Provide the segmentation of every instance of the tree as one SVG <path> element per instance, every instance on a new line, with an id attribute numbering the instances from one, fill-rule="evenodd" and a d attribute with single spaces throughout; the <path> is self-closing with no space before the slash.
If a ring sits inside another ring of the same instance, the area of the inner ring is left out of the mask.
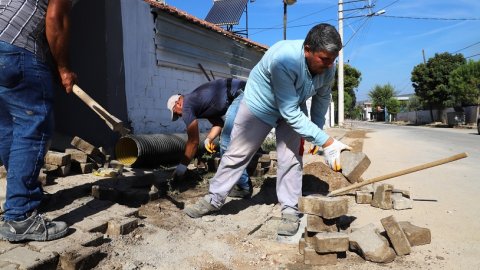
<path id="1" fill-rule="evenodd" d="M 389 99 L 386 104 L 387 110 L 388 113 L 394 116 L 399 113 L 400 109 L 400 102 L 395 98 L 393 97 Z"/>
<path id="2" fill-rule="evenodd" d="M 353 118 L 355 112 L 356 96 L 355 92 L 360 83 L 361 79 L 361 72 L 348 64 L 344 64 L 344 108 L 346 117 Z M 332 87 L 332 96 L 335 106 L 335 115 L 338 115 L 338 71 L 336 71 L 335 79 L 334 83 Z"/>
<path id="3" fill-rule="evenodd" d="M 391 84 L 387 84 L 382 86 L 380 85 L 375 85 L 374 87 L 368 94 L 372 101 L 372 106 L 375 107 L 379 106 L 385 108 L 385 107 L 389 100 L 395 96 L 396 92 L 394 88 Z"/>
<path id="4" fill-rule="evenodd" d="M 471 60 L 467 64 L 460 66 L 451 72 L 449 77 L 449 81 L 450 101 L 452 106 L 457 106 L 476 105 L 480 104 L 480 61 L 476 61 Z"/>
<path id="5" fill-rule="evenodd" d="M 388 104 L 392 98 L 396 95 L 396 91 L 392 85 L 388 83 L 388 84 L 382 86 L 380 85 L 375 85 L 373 89 L 368 93 L 369 96 L 372 100 L 372 105 L 373 107 L 377 107 L 379 106 L 387 109 L 387 111 L 389 110 L 388 105 Z M 387 121 L 387 119 L 385 114 L 385 121 Z M 395 109 L 398 110 L 398 108 Z"/>
<path id="6" fill-rule="evenodd" d="M 418 96 L 414 95 L 410 97 L 408 101 L 407 106 L 408 111 L 415 111 L 420 110 L 422 109 L 422 105 Z"/>
<path id="7" fill-rule="evenodd" d="M 427 106 L 430 110 L 431 118 L 433 122 L 433 108 L 444 108 L 449 99 L 448 82 L 449 84 L 449 76 L 452 71 L 461 65 L 465 64 L 466 61 L 462 54 L 457 54 L 453 55 L 446 52 L 441 54 L 436 54 L 425 63 L 420 64 L 414 67 L 411 78 L 412 84 L 415 90 L 416 95 L 420 98 L 421 102 Z"/>

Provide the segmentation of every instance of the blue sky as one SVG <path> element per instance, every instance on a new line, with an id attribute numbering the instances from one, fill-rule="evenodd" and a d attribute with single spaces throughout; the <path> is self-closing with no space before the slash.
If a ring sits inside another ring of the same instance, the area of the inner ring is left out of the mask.
<path id="1" fill-rule="evenodd" d="M 399 94 L 414 93 L 410 79 L 414 66 L 423 62 L 422 50 L 424 50 L 426 59 L 443 52 L 460 53 L 477 62 L 480 58 L 480 1 L 476 0 L 371 0 L 375 6 L 371 9 L 345 11 L 344 32 L 344 61 L 362 72 L 362 80 L 357 91 L 357 101 L 368 99 L 368 93 L 376 84 L 383 85 L 389 83 L 393 85 Z M 303 39 L 311 27 L 318 23 L 326 22 L 338 27 L 338 0 L 299 0 L 293 5 L 287 8 L 287 39 Z M 279 0 L 257 0 L 248 4 L 248 17 L 249 39 L 270 46 L 283 38 L 283 2 Z M 173 6 L 201 19 L 205 18 L 213 4 L 213 0 L 197 0 L 193 1 L 177 0 L 166 0 L 167 4 Z M 369 1 L 344 3 L 344 10 L 364 7 Z M 368 17 L 363 15 L 383 9 L 387 10 L 384 15 Z M 245 16 L 243 16 L 239 25 L 233 30 L 245 28 Z"/>

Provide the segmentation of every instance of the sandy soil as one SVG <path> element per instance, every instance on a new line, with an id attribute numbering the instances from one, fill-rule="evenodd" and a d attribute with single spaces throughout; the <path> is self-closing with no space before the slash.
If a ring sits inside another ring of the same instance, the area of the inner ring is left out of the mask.
<path id="1" fill-rule="evenodd" d="M 340 259 L 335 266 L 321 267 L 314 267 L 303 264 L 303 256 L 298 253 L 298 242 L 278 241 L 276 234 L 280 213 L 275 192 L 275 178 L 256 179 L 255 184 L 254 195 L 250 200 L 230 199 L 218 214 L 197 219 L 192 219 L 183 214 L 181 210 L 185 203 L 192 203 L 206 193 L 209 175 L 204 175 L 196 185 L 184 191 L 177 187 L 170 191 L 167 196 L 142 206 L 140 210 L 141 219 L 139 228 L 129 235 L 114 239 L 103 247 L 108 256 L 94 269 L 279 269 L 454 269 L 444 267 L 444 261 L 449 252 L 457 252 L 433 244 L 412 248 L 412 254 L 397 258 L 394 262 L 387 264 L 378 264 L 365 261 L 357 253 L 347 252 L 346 258 Z M 349 215 L 356 217 L 351 227 L 360 227 L 371 222 L 381 229 L 380 219 L 393 214 L 400 220 L 407 220 L 416 225 L 425 227 L 429 225 L 422 216 L 427 214 L 420 204 L 416 204 L 414 209 L 401 211 L 375 209 L 369 205 L 357 205 L 354 201 L 354 197 L 349 196 Z M 320 193 L 329 188 L 328 182 L 332 175 L 325 175 L 323 160 L 320 156 L 305 156 L 305 175 L 310 175 L 304 178 L 304 193 L 311 193 L 316 190 Z M 327 131 L 352 146 L 355 151 L 362 151 L 367 134 L 360 130 L 331 130 Z M 433 231 L 434 237 L 444 232 Z M 373 174 L 379 171 L 375 168 Z"/>

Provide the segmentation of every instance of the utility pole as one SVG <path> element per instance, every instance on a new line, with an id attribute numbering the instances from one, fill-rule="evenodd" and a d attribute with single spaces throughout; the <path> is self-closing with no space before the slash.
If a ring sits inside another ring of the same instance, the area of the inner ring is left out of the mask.
<path id="1" fill-rule="evenodd" d="M 344 75 L 343 44 L 343 0 L 339 0 L 338 7 L 338 20 L 339 34 L 341 38 L 342 44 L 342 48 L 339 52 L 338 61 L 338 126 L 343 126 L 344 122 Z"/>
<path id="2" fill-rule="evenodd" d="M 425 52 L 423 48 L 422 50 L 423 60 L 424 64 L 426 64 Z"/>
<path id="3" fill-rule="evenodd" d="M 287 20 L 287 5 L 292 5 L 297 1 L 295 0 L 283 0 L 283 9 L 284 7 L 283 14 L 283 39 L 286 40 L 286 36 Z"/>

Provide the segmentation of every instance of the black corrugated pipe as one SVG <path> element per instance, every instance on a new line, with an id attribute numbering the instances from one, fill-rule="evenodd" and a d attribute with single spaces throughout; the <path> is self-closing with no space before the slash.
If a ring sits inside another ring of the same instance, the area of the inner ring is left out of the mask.
<path id="1" fill-rule="evenodd" d="M 116 159 L 124 165 L 135 167 L 156 167 L 160 165 L 171 165 L 178 164 L 183 156 L 187 139 L 188 138 L 186 134 L 149 134 L 147 135 L 128 135 L 120 138 L 115 147 Z M 204 149 L 203 142 L 206 137 L 206 134 L 200 134 L 200 139 L 199 148 L 196 156 L 204 154 Z"/>

